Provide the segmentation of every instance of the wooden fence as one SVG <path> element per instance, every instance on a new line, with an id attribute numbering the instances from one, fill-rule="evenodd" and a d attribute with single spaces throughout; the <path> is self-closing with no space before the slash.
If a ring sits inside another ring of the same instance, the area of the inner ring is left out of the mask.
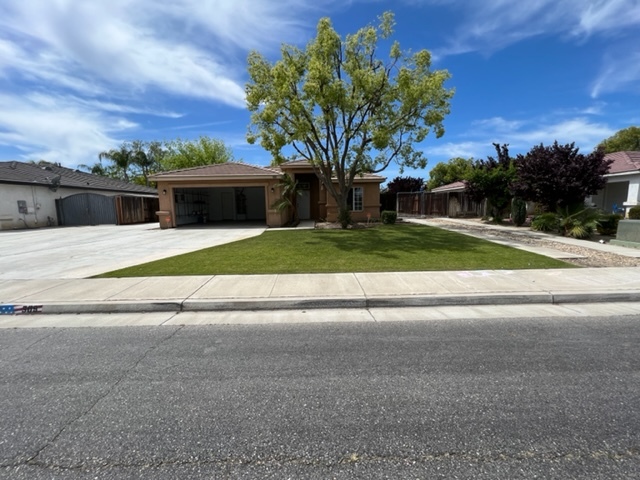
<path id="1" fill-rule="evenodd" d="M 411 193 L 398 193 L 396 201 L 396 210 L 399 215 L 412 216 L 430 216 L 453 217 L 481 217 L 486 215 L 486 201 L 479 202 L 475 201 L 467 194 L 463 192 L 444 192 L 440 193 L 422 192 L 415 192 Z"/>

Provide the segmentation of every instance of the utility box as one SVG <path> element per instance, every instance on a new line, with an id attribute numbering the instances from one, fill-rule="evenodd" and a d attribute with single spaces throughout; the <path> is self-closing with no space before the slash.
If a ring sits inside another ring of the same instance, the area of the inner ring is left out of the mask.
<path id="1" fill-rule="evenodd" d="M 173 226 L 171 215 L 172 214 L 168 211 L 157 211 L 156 214 L 158 216 L 159 220 L 160 227 L 161 229 L 165 229 L 172 228 Z"/>
<path id="2" fill-rule="evenodd" d="M 18 212 L 21 214 L 28 214 L 28 211 L 27 202 L 22 200 L 18 200 L 17 202 L 18 208 Z"/>

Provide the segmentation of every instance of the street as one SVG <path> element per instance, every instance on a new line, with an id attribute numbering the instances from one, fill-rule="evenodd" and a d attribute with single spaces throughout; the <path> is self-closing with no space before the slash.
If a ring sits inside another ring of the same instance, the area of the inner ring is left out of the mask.
<path id="1" fill-rule="evenodd" d="M 640 478 L 640 332 L 638 315 L 617 317 L 445 320 L 412 322 L 263 325 L 5 329 L 0 331 L 0 477 L 16 479 L 137 478 L 162 479 L 187 478 L 558 478 Z"/>

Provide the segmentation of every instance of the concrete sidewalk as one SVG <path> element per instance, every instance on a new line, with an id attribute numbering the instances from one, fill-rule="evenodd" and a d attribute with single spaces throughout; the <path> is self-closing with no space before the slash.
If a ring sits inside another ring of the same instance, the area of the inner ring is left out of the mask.
<path id="1" fill-rule="evenodd" d="M 577 268 L 542 270 L 498 270 L 476 271 L 358 273 L 278 275 L 239 275 L 123 278 L 101 279 L 55 278 L 0 279 L 0 302 L 8 313 L 12 308 L 31 307 L 38 312 L 54 314 L 163 312 L 210 312 L 330 309 L 357 309 L 500 305 L 506 306 L 617 302 L 640 302 L 640 268 Z M 488 233 L 464 229 L 478 223 L 467 220 L 456 220 L 453 227 L 425 219 L 413 219 L 417 223 L 441 227 L 556 258 L 570 258 L 570 254 L 549 248 L 542 248 L 499 238 Z M 640 250 L 551 236 L 527 230 L 508 230 L 521 235 L 540 236 L 545 239 L 640 258 Z M 494 226 L 498 230 L 506 227 Z"/>
<path id="2" fill-rule="evenodd" d="M 358 308 L 362 309 L 460 305 L 507 305 L 612 302 L 640 302 L 640 268 L 577 268 L 573 269 L 424 272 L 350 273 L 341 274 L 150 277 L 110 279 L 8 280 L 0 282 L 0 304 L 17 306 L 36 306 L 43 313 L 95 313 L 245 311 L 296 309 Z"/>

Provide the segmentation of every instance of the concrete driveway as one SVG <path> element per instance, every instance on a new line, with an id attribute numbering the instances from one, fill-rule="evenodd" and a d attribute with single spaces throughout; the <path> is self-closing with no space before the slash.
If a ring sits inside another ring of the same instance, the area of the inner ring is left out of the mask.
<path id="1" fill-rule="evenodd" d="M 156 223 L 122 226 L 105 225 L 95 226 L 47 228 L 28 230 L 0 231 L 0 280 L 21 279 L 50 279 L 83 278 L 113 270 L 256 236 L 261 234 L 267 227 L 255 225 L 235 225 L 191 227 L 161 230 Z"/>

